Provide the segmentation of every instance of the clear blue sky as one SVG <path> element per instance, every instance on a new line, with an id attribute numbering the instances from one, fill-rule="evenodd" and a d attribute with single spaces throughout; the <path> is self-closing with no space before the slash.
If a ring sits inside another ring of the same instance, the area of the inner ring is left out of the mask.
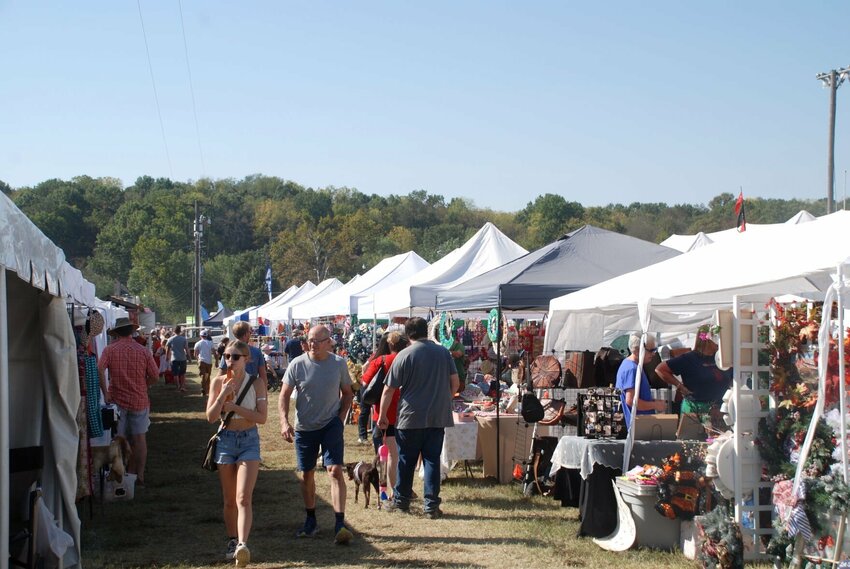
<path id="1" fill-rule="evenodd" d="M 178 1 L 140 1 L 171 164 L 166 158 L 136 1 L 37 2 L 0 0 L 0 179 L 15 187 L 79 175 L 118 177 L 128 186 L 140 175 L 169 176 L 177 180 L 247 176 L 256 173 L 279 176 L 310 187 L 349 186 L 369 194 L 405 194 L 413 190 L 471 199 L 477 206 L 514 211 L 541 193 L 557 193 L 586 205 L 640 202 L 704 203 L 723 191 L 752 197 L 819 198 L 826 195 L 828 93 L 815 79 L 816 73 L 850 65 L 850 2 L 721 1 L 715 2 L 452 2 L 236 2 L 183 0 L 182 5 L 200 137 L 196 133 Z M 850 85 L 839 88 L 836 157 L 836 200 L 844 196 L 844 170 L 850 168 Z"/>

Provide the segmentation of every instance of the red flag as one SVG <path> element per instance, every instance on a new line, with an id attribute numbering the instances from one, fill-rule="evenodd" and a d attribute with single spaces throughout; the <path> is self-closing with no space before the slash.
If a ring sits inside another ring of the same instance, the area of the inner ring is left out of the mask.
<path id="1" fill-rule="evenodd" d="M 735 203 L 735 213 L 737 217 L 737 222 L 736 226 L 739 232 L 744 232 L 746 229 L 746 224 L 744 202 L 743 194 L 742 189 Z"/>

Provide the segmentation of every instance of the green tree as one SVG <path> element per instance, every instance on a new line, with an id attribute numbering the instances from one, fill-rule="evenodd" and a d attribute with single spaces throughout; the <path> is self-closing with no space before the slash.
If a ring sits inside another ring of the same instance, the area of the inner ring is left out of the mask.
<path id="1" fill-rule="evenodd" d="M 580 221 L 584 214 L 584 208 L 578 202 L 567 202 L 562 196 L 548 193 L 538 197 L 517 214 L 518 221 L 526 226 L 527 230 L 523 245 L 529 249 L 535 249 L 554 241 L 567 232 L 571 225 Z"/>

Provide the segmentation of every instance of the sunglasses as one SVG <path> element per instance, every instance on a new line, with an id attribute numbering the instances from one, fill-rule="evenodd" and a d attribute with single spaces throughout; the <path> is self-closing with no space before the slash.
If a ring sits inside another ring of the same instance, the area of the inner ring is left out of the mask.
<path id="1" fill-rule="evenodd" d="M 226 353 L 224 355 L 225 360 L 229 360 L 238 361 L 243 357 L 247 357 L 242 354 L 238 354 Z"/>
<path id="2" fill-rule="evenodd" d="M 330 338 L 325 338 L 323 339 L 318 339 L 320 340 L 314 339 L 308 339 L 307 341 L 308 343 L 319 344 L 326 341 L 330 340 Z"/>
<path id="3" fill-rule="evenodd" d="M 656 347 L 654 347 L 650 348 L 645 345 L 644 346 L 645 350 L 649 352 L 655 352 L 659 349 Z"/>

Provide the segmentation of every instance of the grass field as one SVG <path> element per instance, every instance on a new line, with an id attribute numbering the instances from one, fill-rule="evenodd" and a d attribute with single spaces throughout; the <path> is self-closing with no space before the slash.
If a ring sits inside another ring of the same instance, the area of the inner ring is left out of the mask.
<path id="1" fill-rule="evenodd" d="M 276 392 L 270 395 L 269 421 L 261 430 L 263 462 L 254 498 L 254 528 L 251 535 L 252 567 L 403 567 L 504 568 L 609 567 L 626 568 L 687 567 L 695 565 L 679 554 L 637 549 L 620 554 L 602 551 L 589 539 L 575 537 L 578 525 L 576 508 L 564 508 L 548 497 L 523 497 L 516 485 L 499 485 L 481 478 L 480 466 L 469 479 L 457 468 L 442 488 L 444 518 L 432 522 L 421 515 L 421 502 L 414 502 L 413 511 L 419 506 L 419 514 L 388 513 L 353 505 L 353 486 L 349 490 L 346 518 L 357 536 L 350 546 L 334 546 L 332 531 L 333 517 L 327 475 L 317 474 L 319 502 L 317 512 L 321 533 L 317 539 L 296 539 L 294 534 L 303 521 L 304 511 L 296 475 L 293 448 L 280 438 Z M 190 368 L 189 393 L 179 394 L 173 386 L 158 385 L 152 388 L 152 425 L 148 436 L 149 454 L 146 487 L 137 489 L 134 501 L 106 503 L 81 503 L 83 566 L 88 567 L 223 567 L 224 527 L 221 518 L 221 498 L 217 475 L 200 469 L 200 461 L 207 439 L 215 428 L 203 419 L 203 402 L 194 368 Z M 369 447 L 357 444 L 356 426 L 346 425 L 346 461 L 372 458 Z"/>

